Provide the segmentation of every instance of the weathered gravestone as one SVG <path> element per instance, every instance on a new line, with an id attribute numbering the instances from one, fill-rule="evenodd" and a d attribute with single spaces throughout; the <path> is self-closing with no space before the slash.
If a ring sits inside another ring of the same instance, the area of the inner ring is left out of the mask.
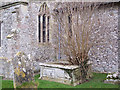
<path id="1" fill-rule="evenodd" d="M 12 61 L 14 69 L 14 87 L 20 86 L 23 82 L 28 82 L 34 80 L 33 76 L 34 74 L 33 73 L 32 66 L 32 62 L 28 59 L 27 55 L 26 55 L 22 52 L 18 52 L 15 57 L 14 57 Z"/>

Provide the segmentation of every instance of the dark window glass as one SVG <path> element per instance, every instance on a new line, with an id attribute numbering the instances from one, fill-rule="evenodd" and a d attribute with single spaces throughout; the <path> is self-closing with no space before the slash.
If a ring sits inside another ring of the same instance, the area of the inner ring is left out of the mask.
<path id="1" fill-rule="evenodd" d="M 71 21 L 72 17 L 71 19 L 72 15 L 69 15 L 68 17 L 68 21 L 69 31 L 69 35 L 71 38 L 72 34 L 72 26 L 71 28 L 72 24 L 72 19 Z"/>
<path id="2" fill-rule="evenodd" d="M 39 42 L 41 42 L 41 16 L 38 17 L 39 21 L 39 33 L 38 31 L 39 35 L 39 37 L 38 35 L 39 39 Z"/>
<path id="3" fill-rule="evenodd" d="M 46 17 L 44 13 L 43 18 L 43 42 L 46 42 L 46 37 L 45 39 L 46 34 L 45 30 L 46 32 Z"/>
<path id="4" fill-rule="evenodd" d="M 49 15 L 48 17 L 48 25 L 47 23 L 48 27 L 47 25 L 48 28 L 47 31 L 48 29 L 47 33 L 48 31 L 47 35 L 48 43 L 49 41 Z"/>

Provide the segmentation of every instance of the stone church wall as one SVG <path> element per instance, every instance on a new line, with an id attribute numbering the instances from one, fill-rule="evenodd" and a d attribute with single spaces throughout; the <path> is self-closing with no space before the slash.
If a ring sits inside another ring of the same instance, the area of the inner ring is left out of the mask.
<path id="1" fill-rule="evenodd" d="M 43 4 L 40 2 L 30 2 L 27 6 L 23 5 L 19 5 L 4 9 L 0 11 L 0 20 L 3 21 L 2 26 L 2 43 L 0 56 L 3 57 L 5 57 L 9 59 L 13 58 L 18 51 L 23 52 L 27 54 L 30 59 L 35 61 L 35 68 L 39 70 L 38 62 L 49 62 L 58 59 L 58 52 L 54 49 L 53 40 L 54 28 L 54 23 L 55 23 L 52 15 L 53 11 L 54 7 L 55 9 L 56 4 L 51 2 L 52 3 L 47 3 L 48 7 L 49 7 L 50 17 L 50 39 L 49 43 L 47 43 L 43 44 L 38 42 L 38 27 L 37 25 L 38 21 L 38 17 L 40 6 Z M 105 43 L 105 45 L 99 45 L 93 48 L 94 56 L 92 53 L 90 54 L 91 58 L 91 61 L 93 61 L 93 69 L 94 71 L 105 72 L 116 72 L 118 69 L 118 54 L 117 49 L 118 51 L 118 45 L 117 41 L 118 37 L 117 33 L 118 31 L 118 7 L 116 6 L 112 6 L 106 7 L 108 6 L 104 6 L 95 12 L 96 13 L 96 17 L 99 18 L 99 23 L 100 24 L 96 23 L 96 29 L 97 30 L 93 31 L 93 38 L 104 38 L 106 41 L 100 43 Z"/>
<path id="2" fill-rule="evenodd" d="M 99 20 L 99 23 L 96 24 L 96 29 L 97 30 L 93 31 L 93 38 L 98 38 L 96 39 L 103 38 L 103 40 L 97 43 L 99 43 L 102 45 L 98 45 L 94 47 L 93 48 L 94 56 L 93 54 L 89 55 L 91 56 L 91 60 L 93 61 L 93 68 L 95 71 L 104 72 L 117 72 L 118 70 L 118 64 L 119 66 L 118 59 L 118 6 L 114 6 L 108 5 L 109 6 L 105 5 L 107 6 L 102 6 L 98 11 L 94 12 L 97 13 L 96 18 L 100 19 Z"/>
<path id="3" fill-rule="evenodd" d="M 38 25 L 37 27 L 38 19 L 39 9 L 42 3 L 29 3 L 29 5 L 28 6 L 20 5 L 16 5 L 18 6 L 8 8 L 1 11 L 1 21 L 3 21 L 2 26 L 3 24 L 2 31 L 2 42 L 1 53 L 0 53 L 2 58 L 3 57 L 7 58 L 6 63 L 7 61 L 7 60 L 11 60 L 15 56 L 17 52 L 23 52 L 28 55 L 28 57 L 32 60 L 34 60 L 35 69 L 39 70 L 38 62 L 48 62 L 56 60 L 56 55 L 58 55 L 54 52 L 54 48 L 52 46 L 52 40 L 50 37 L 50 42 L 48 43 L 42 44 L 44 43 L 40 43 L 39 44 L 37 35 L 38 33 Z M 12 70 L 9 65 L 8 67 L 7 65 L 6 69 L 7 70 L 10 72 L 12 72 Z M 12 77 L 12 74 L 6 74 L 5 78 L 9 78 L 8 76 Z M 51 31 L 52 25 L 51 23 L 50 26 L 50 36 L 51 38 L 52 29 Z M 53 21 L 51 16 L 50 23 Z M 4 62 L 3 59 L 1 60 L 2 64 Z M 10 68 L 9 71 L 7 68 Z M 1 74 L 5 75 L 4 73 Z"/>

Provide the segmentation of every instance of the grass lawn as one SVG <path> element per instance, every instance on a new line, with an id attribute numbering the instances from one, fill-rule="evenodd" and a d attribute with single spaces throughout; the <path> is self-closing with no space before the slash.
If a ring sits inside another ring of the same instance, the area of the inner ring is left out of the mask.
<path id="1" fill-rule="evenodd" d="M 32 86 L 37 87 L 38 84 L 38 88 L 118 88 L 119 86 L 120 85 L 107 84 L 103 83 L 104 79 L 106 78 L 107 74 L 95 73 L 93 73 L 94 77 L 88 82 L 86 82 L 82 84 L 78 85 L 74 87 L 75 86 L 71 86 L 59 83 L 49 81 L 43 80 L 39 80 L 38 77 L 39 79 L 39 75 L 36 75 L 35 77 L 35 81 L 36 83 L 31 82 L 29 83 L 22 83 L 24 84 L 20 87 L 28 87 Z M 13 88 L 13 81 L 11 80 L 2 80 L 2 88 Z"/>
<path id="2" fill-rule="evenodd" d="M 0 75 L 0 90 L 2 89 L 2 77 Z"/>

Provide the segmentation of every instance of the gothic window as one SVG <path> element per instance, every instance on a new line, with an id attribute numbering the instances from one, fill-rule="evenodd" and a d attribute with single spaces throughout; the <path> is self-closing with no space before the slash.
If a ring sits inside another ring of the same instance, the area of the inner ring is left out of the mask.
<path id="1" fill-rule="evenodd" d="M 39 32 L 38 35 L 39 42 L 43 43 L 48 42 L 49 42 L 49 21 L 50 17 L 49 16 L 49 12 L 47 11 L 49 11 L 46 3 L 43 3 L 40 8 L 38 19 L 39 23 L 38 21 L 38 29 L 39 27 L 38 32 Z"/>

